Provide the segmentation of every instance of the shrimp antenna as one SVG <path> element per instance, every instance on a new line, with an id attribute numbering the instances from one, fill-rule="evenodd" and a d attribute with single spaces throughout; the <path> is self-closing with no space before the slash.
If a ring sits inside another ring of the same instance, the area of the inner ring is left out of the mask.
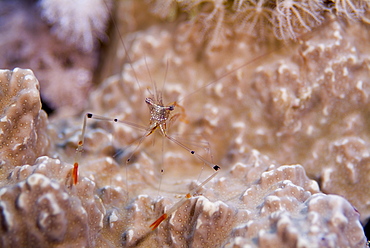
<path id="1" fill-rule="evenodd" d="M 113 24 L 118 33 L 118 35 L 120 39 L 121 43 L 123 47 L 128 60 L 130 66 L 133 71 L 135 77 L 136 83 L 138 86 L 140 91 L 141 91 L 141 87 L 138 79 L 137 74 L 132 64 L 132 61 L 127 48 L 123 40 L 121 33 L 119 29 L 116 21 L 112 14 L 106 1 L 105 0 L 103 1 L 108 11 Z"/>

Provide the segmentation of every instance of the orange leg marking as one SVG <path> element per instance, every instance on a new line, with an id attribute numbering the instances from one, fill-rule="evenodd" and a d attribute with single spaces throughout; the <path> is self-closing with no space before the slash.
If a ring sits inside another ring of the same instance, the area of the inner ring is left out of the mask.
<path id="1" fill-rule="evenodd" d="M 73 180 L 73 184 L 76 185 L 78 181 L 78 163 L 76 162 L 75 161 L 73 170 L 72 174 Z"/>
<path id="2" fill-rule="evenodd" d="M 151 224 L 150 227 L 153 231 L 169 216 L 165 213 L 164 214 Z"/>

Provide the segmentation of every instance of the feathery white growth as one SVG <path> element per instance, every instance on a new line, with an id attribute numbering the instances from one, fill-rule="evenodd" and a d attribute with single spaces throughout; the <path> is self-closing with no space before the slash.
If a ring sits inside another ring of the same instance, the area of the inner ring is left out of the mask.
<path id="1" fill-rule="evenodd" d="M 109 16 L 109 11 L 111 4 L 111 0 L 41 0 L 40 3 L 42 16 L 53 26 L 52 30 L 57 36 L 59 38 L 82 49 L 86 52 L 91 52 L 93 49 L 97 38 L 102 38 Z"/>

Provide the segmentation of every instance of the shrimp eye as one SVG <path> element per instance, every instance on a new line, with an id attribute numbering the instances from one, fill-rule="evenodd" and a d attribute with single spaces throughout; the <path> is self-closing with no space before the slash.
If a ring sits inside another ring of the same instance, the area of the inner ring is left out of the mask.
<path id="1" fill-rule="evenodd" d="M 169 110 L 172 111 L 173 111 L 175 107 L 176 106 L 172 105 L 170 107 L 169 105 Z"/>

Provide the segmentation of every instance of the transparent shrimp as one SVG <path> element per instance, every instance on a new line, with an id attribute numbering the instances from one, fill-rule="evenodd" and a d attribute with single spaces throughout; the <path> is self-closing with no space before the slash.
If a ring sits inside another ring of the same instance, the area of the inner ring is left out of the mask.
<path id="1" fill-rule="evenodd" d="M 196 151 L 191 149 L 181 142 L 167 134 L 167 126 L 169 122 L 173 122 L 183 114 L 179 113 L 172 115 L 170 114 L 177 106 L 183 112 L 184 108 L 175 102 L 168 105 L 164 105 L 161 97 L 158 95 L 155 97 L 149 97 L 144 100 L 150 110 L 150 118 L 149 127 L 145 129 L 144 127 L 131 122 L 123 121 L 89 113 L 84 116 L 82 130 L 76 151 L 76 155 L 73 172 L 73 183 L 77 185 L 78 179 L 78 171 L 79 159 L 83 150 L 84 141 L 84 137 L 86 129 L 87 119 L 93 119 L 103 121 L 108 121 L 125 124 L 137 128 L 145 130 L 144 134 L 140 139 L 138 145 L 134 151 L 134 153 L 144 139 L 152 134 L 157 130 L 159 131 L 161 135 L 193 155 L 198 159 L 212 168 L 214 172 L 199 185 L 189 192 L 180 200 L 150 225 L 149 227 L 154 230 L 166 219 L 189 199 L 200 191 L 205 184 L 215 177 L 221 168 L 217 165 L 210 162 L 206 159 L 196 153 Z M 130 156 L 127 160 L 128 163 L 133 153 Z M 160 172 L 164 172 L 162 168 Z"/>
<path id="2" fill-rule="evenodd" d="M 217 165 L 210 162 L 206 159 L 196 153 L 196 151 L 191 149 L 187 146 L 173 137 L 167 134 L 167 129 L 168 123 L 173 122 L 182 115 L 184 115 L 184 108 L 175 102 L 164 106 L 162 98 L 157 92 L 156 96 L 152 96 L 145 99 L 145 102 L 149 108 L 150 118 L 149 127 L 147 128 L 128 121 L 123 121 L 89 113 L 84 116 L 82 130 L 76 151 L 76 155 L 73 172 L 73 183 L 77 185 L 78 179 L 78 171 L 79 159 L 83 150 L 85 131 L 86 131 L 87 119 L 93 119 L 103 121 L 108 121 L 118 123 L 120 123 L 137 128 L 145 131 L 144 135 L 140 138 L 138 145 L 126 161 L 129 162 L 133 153 L 135 152 L 144 139 L 152 134 L 157 130 L 159 131 L 161 135 L 182 148 L 213 169 L 214 172 L 198 186 L 186 194 L 187 195 L 183 198 L 165 213 L 150 225 L 151 230 L 155 230 L 163 220 L 164 220 L 180 207 L 188 199 L 199 192 L 204 185 L 217 175 L 217 174 L 221 168 Z M 176 106 L 182 111 L 171 116 L 171 112 L 175 110 Z M 164 172 L 162 168 L 160 172 Z"/>
<path id="3" fill-rule="evenodd" d="M 155 132 L 159 132 L 163 137 L 185 150 L 203 163 L 209 166 L 214 172 L 193 189 L 187 192 L 183 198 L 182 198 L 169 209 L 165 212 L 148 227 L 152 230 L 155 230 L 160 224 L 170 216 L 189 199 L 198 194 L 204 185 L 217 176 L 221 168 L 220 166 L 211 162 L 183 143 L 168 134 L 168 126 L 172 125 L 177 119 L 184 117 L 185 113 L 184 108 L 176 101 L 167 105 L 166 106 L 163 102 L 161 93 L 159 93 L 153 80 L 152 80 L 154 91 L 156 92 L 149 97 L 145 98 L 145 102 L 149 109 L 150 116 L 149 120 L 149 124 L 147 127 L 129 121 L 116 119 L 90 113 L 87 113 L 84 117 L 82 127 L 81 136 L 80 134 L 76 152 L 72 176 L 74 185 L 78 183 L 78 178 L 80 159 L 83 150 L 87 121 L 88 119 L 92 119 L 117 123 L 121 123 L 125 125 L 130 126 L 143 131 L 143 135 L 139 139 L 138 144 L 127 160 L 128 163 L 132 156 L 146 138 Z M 196 92 L 205 88 L 234 73 L 240 69 L 249 65 L 275 51 L 275 50 L 261 55 L 241 65 L 234 68 L 220 77 L 208 83 L 188 94 L 185 97 L 189 97 Z M 131 67 L 137 84 L 141 88 L 136 72 L 132 64 L 129 54 L 122 37 L 117 27 L 121 42 L 126 54 L 129 66 Z M 180 110 L 180 113 L 172 114 L 175 109 Z M 181 101 L 185 98 L 183 97 L 178 101 Z M 161 168 L 161 172 L 163 172 L 163 168 Z"/>

